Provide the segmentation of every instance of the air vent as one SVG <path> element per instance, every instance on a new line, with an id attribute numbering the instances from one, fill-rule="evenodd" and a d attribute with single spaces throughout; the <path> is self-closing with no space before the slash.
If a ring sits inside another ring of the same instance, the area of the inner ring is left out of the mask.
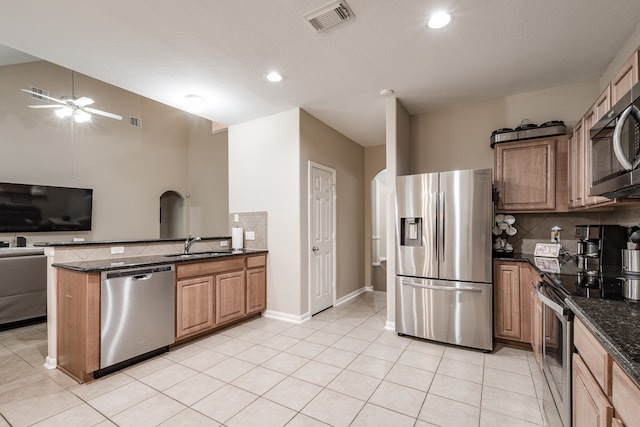
<path id="1" fill-rule="evenodd" d="M 320 32 L 344 22 L 354 17 L 353 13 L 345 1 L 334 1 L 327 5 L 305 15 L 304 17 L 313 27 L 316 31 Z"/>
<path id="2" fill-rule="evenodd" d="M 131 116 L 129 121 L 130 125 L 136 127 L 141 128 L 143 127 L 143 123 L 142 119 Z"/>
<path id="3" fill-rule="evenodd" d="M 46 90 L 32 86 L 29 86 L 30 90 L 35 93 L 30 94 L 30 97 L 37 100 L 48 103 L 50 101 L 44 97 L 39 95 L 49 96 L 49 92 Z"/>

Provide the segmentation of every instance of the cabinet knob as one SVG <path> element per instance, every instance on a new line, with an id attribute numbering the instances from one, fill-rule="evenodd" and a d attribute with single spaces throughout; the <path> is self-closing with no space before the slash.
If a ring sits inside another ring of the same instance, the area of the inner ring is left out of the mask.
<path id="1" fill-rule="evenodd" d="M 318 247 L 314 246 L 313 245 L 312 250 L 313 252 L 317 252 L 319 249 Z"/>

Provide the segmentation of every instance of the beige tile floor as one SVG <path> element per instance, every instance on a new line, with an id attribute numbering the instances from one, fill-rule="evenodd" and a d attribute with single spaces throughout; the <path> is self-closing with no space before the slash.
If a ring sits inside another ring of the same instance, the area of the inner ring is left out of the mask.
<path id="1" fill-rule="evenodd" d="M 491 354 L 399 336 L 384 329 L 386 314 L 386 293 L 373 291 L 365 293 L 346 303 L 321 313 L 301 325 L 262 318 L 253 319 L 175 349 L 165 354 L 81 386 L 57 370 L 48 371 L 42 367 L 46 351 L 46 324 L 41 324 L 0 332 L 0 426 L 221 426 L 457 426 L 532 426 L 544 424 L 539 407 L 540 381 L 532 353 L 500 346 Z"/>

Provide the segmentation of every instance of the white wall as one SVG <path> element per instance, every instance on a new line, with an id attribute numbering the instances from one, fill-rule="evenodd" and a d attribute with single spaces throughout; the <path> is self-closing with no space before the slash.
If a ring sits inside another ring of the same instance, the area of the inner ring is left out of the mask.
<path id="1" fill-rule="evenodd" d="M 251 212 L 264 211 L 268 212 L 268 226 L 267 307 L 269 311 L 297 316 L 302 314 L 300 303 L 301 272 L 300 199 L 300 161 L 299 108 L 285 112 L 229 127 L 229 212 Z"/>

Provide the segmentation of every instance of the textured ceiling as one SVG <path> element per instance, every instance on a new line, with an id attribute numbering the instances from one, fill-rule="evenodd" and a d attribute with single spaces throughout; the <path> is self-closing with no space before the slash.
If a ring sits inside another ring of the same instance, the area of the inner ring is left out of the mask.
<path id="1" fill-rule="evenodd" d="M 601 76 L 640 21 L 640 8 L 636 0 L 347 0 L 356 18 L 318 34 L 302 16 L 330 2 L 326 0 L 161 0 L 147 1 L 43 0 L 21 1 L 0 0 L 0 43 L 180 109 L 185 94 L 198 93 L 207 99 L 208 105 L 202 116 L 229 126 L 300 106 L 365 147 L 385 143 L 385 102 L 379 91 L 391 87 L 411 114 L 419 113 L 471 101 L 533 90 Z M 440 7 L 451 11 L 455 17 L 451 25 L 437 32 L 424 27 L 425 17 Z M 282 72 L 286 79 L 278 85 L 267 82 L 263 76 L 274 68 Z"/>

